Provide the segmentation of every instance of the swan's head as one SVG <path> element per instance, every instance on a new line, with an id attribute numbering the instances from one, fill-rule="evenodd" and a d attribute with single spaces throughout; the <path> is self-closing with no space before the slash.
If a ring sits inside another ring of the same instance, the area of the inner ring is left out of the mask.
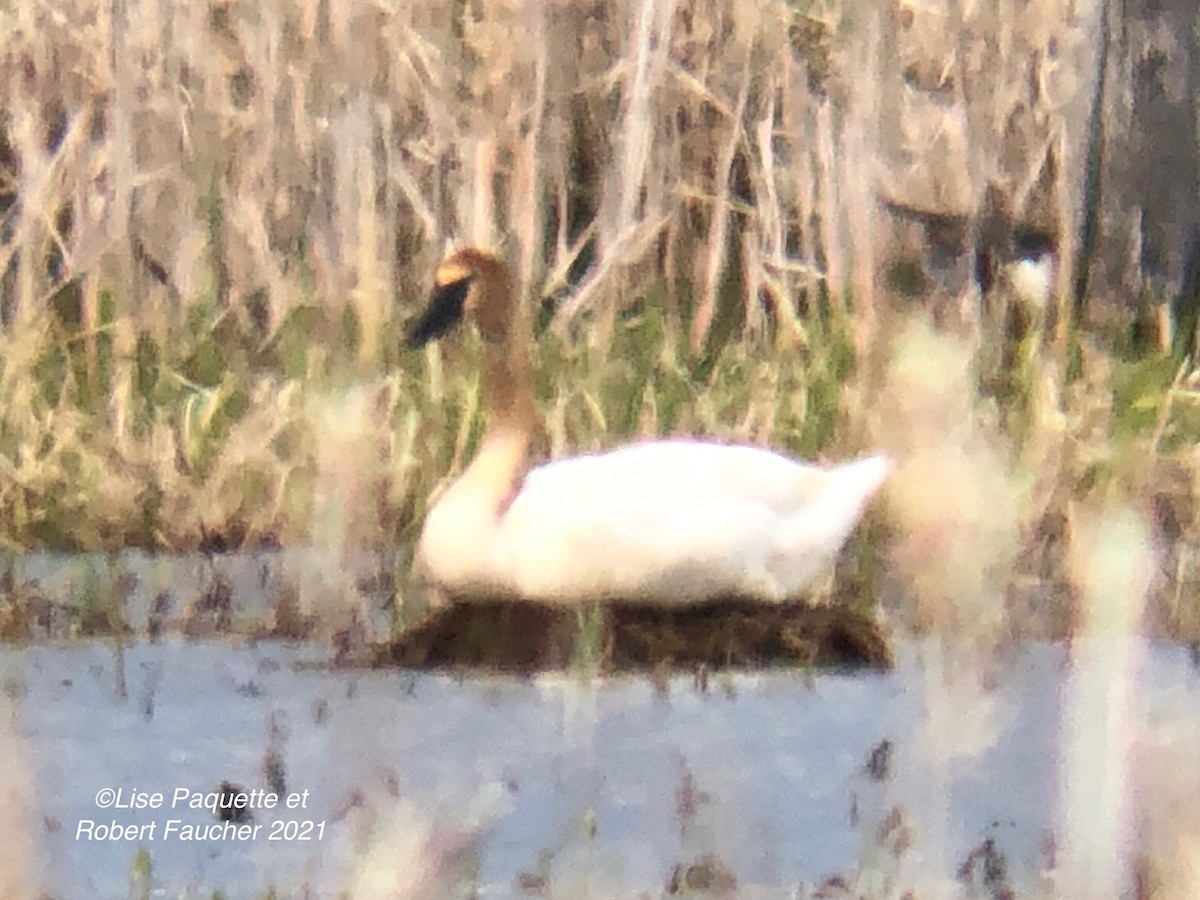
<path id="1" fill-rule="evenodd" d="M 456 251 L 441 262 L 434 275 L 434 286 L 425 310 L 409 330 L 407 339 L 410 346 L 417 347 L 446 335 L 465 319 L 474 323 L 486 341 L 493 342 L 503 341 L 510 332 L 515 304 L 508 267 L 502 259 L 488 252 L 468 247 Z"/>

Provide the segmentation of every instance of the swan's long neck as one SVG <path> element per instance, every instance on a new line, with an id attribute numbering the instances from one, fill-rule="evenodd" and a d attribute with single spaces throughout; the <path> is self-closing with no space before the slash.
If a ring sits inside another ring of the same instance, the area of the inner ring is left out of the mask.
<path id="1" fill-rule="evenodd" d="M 512 293 L 506 272 L 487 272 L 482 280 L 481 289 L 496 294 L 485 299 L 483 308 L 497 313 L 496 318 L 480 322 L 485 348 L 483 372 L 486 419 L 484 435 L 478 453 L 463 477 L 470 479 L 475 489 L 500 515 L 511 500 L 529 466 L 532 437 L 536 421 L 532 365 L 532 335 Z"/>

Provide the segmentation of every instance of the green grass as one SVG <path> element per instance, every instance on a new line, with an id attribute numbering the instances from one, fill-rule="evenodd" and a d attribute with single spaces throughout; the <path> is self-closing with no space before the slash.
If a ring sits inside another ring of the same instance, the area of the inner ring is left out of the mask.
<path id="1" fill-rule="evenodd" d="M 194 299 L 166 334 L 136 333 L 131 359 L 113 352 L 114 293 L 102 289 L 98 330 L 83 332 L 73 311 L 52 306 L 3 362 L 0 379 L 14 388 L 13 401 L 0 408 L 0 456 L 15 475 L 0 486 L 0 540 L 9 547 L 91 552 L 133 546 L 172 551 L 194 549 L 217 537 L 229 550 L 267 540 L 296 544 L 353 539 L 370 547 L 405 546 L 415 538 L 428 496 L 470 457 L 482 431 L 476 344 L 468 335 L 427 353 L 400 347 L 405 313 L 397 308 L 381 326 L 379 358 L 364 361 L 354 315 L 330 321 L 316 297 L 298 300 L 271 336 L 256 342 L 244 320 L 216 313 L 207 294 Z M 566 340 L 547 328 L 539 335 L 537 392 L 549 449 L 556 454 L 605 448 L 637 436 L 683 434 L 767 444 L 806 458 L 837 459 L 890 443 L 906 425 L 905 396 L 889 394 L 865 375 L 855 347 L 855 306 L 797 297 L 796 335 L 778 326 L 754 333 L 715 324 L 700 354 L 689 350 L 689 321 L 671 312 L 663 279 L 653 279 L 629 293 L 612 314 Z M 1191 554 L 1195 528 L 1191 485 L 1178 474 L 1191 469 L 1189 450 L 1200 438 L 1200 410 L 1189 365 L 1172 354 L 1136 353 L 1116 341 L 1102 346 L 1091 336 L 1075 377 L 1068 380 L 1034 334 L 1018 340 L 997 331 L 969 351 L 966 413 L 996 423 L 987 440 L 1009 447 L 1012 478 L 1048 479 L 1056 512 L 1090 496 L 1153 497 L 1187 512 L 1174 535 Z M 322 498 L 347 470 L 373 502 L 350 510 L 331 533 L 321 528 Z M 84 590 L 79 627 L 120 629 L 108 586 L 93 584 Z M 878 341 L 869 370 L 886 372 L 895 364 L 895 341 Z M 874 574 L 887 549 L 855 541 L 861 569 Z M 1054 428 L 1062 432 L 1048 458 L 1026 458 Z M 1022 537 L 1031 548 L 1047 537 L 1033 528 Z M 343 430 L 354 435 L 343 448 L 328 436 Z M 887 544 L 887 531 L 874 528 L 869 541 Z"/>

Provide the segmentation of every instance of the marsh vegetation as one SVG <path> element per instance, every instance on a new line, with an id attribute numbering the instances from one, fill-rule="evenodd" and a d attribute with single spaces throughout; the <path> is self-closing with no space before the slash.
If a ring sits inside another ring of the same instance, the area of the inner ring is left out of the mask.
<path id="1" fill-rule="evenodd" d="M 1088 862 L 1117 856 L 1118 834 L 1085 827 L 1120 808 L 1137 710 L 1121 635 L 1200 640 L 1200 456 L 1193 233 L 1196 227 L 1195 12 L 1186 1 L 1136 4 L 658 0 L 449 0 L 427 3 L 65 0 L 57 4 L 0 3 L 0 541 L 9 553 L 150 551 L 173 554 L 305 547 L 324 562 L 278 585 L 259 634 L 361 641 L 363 599 L 388 594 L 396 623 L 410 620 L 406 555 L 431 497 L 469 458 L 481 431 L 477 350 L 405 352 L 400 339 L 448 242 L 493 246 L 512 262 L 537 329 L 541 442 L 547 457 L 607 447 L 641 435 L 687 434 L 764 444 L 807 458 L 835 460 L 878 446 L 900 461 L 884 501 L 854 537 L 835 596 L 900 639 L 935 649 L 925 683 L 930 753 L 969 753 L 950 697 L 983 696 L 995 663 L 1024 638 L 1070 638 L 1079 650 L 1071 695 L 1087 713 L 1063 733 L 1064 755 L 1080 778 L 1064 778 L 1060 896 L 1114 895 L 1126 874 Z M 121 572 L 113 566 L 64 605 L 16 576 L 0 582 L 0 633 L 11 639 L 126 633 Z M 1144 810 L 1139 882 L 1146 896 L 1194 896 L 1194 821 L 1182 813 L 1166 824 Z M 200 635 L 226 633 L 229 587 L 176 599 Z M 1154 745 L 1155 764 L 1170 771 L 1180 748 Z"/>

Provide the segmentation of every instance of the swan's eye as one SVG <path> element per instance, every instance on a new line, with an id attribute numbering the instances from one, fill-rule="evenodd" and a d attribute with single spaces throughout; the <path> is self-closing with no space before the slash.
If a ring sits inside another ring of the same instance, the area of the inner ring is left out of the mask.
<path id="1" fill-rule="evenodd" d="M 424 312 L 408 331 L 407 342 L 410 347 L 419 347 L 446 334 L 463 318 L 465 301 L 472 281 L 471 277 L 467 276 L 443 285 L 435 286 Z"/>

